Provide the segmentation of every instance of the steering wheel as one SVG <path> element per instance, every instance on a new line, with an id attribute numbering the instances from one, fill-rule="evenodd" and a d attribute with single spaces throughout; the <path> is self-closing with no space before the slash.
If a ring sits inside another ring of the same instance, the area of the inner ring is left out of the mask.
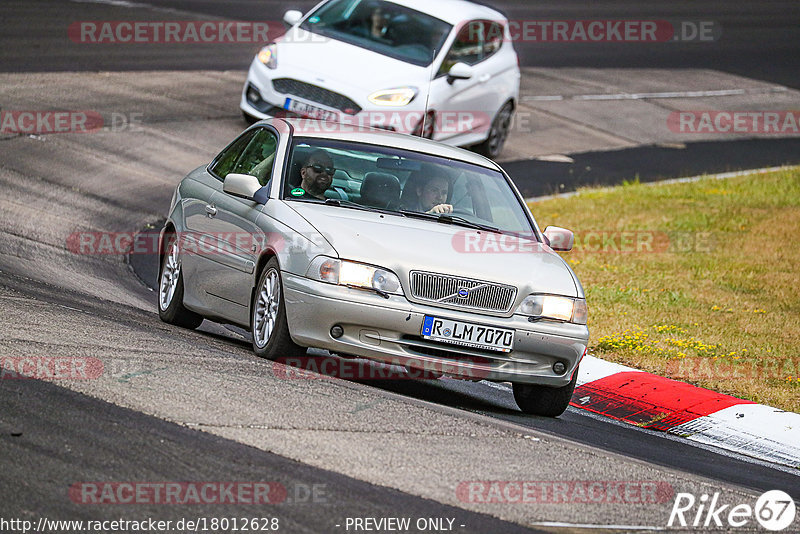
<path id="1" fill-rule="evenodd" d="M 454 207 L 453 211 L 450 213 L 453 215 L 467 215 L 474 216 L 475 214 L 469 209 L 461 207 Z"/>

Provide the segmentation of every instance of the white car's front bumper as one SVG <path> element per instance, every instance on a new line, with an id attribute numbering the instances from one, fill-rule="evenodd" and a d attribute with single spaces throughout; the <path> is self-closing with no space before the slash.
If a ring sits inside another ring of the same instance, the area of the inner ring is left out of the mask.
<path id="1" fill-rule="evenodd" d="M 417 98 L 405 107 L 376 106 L 363 95 L 346 94 L 353 91 L 336 91 L 335 88 L 316 86 L 325 91 L 331 91 L 343 99 L 349 100 L 358 111 L 354 113 L 346 112 L 343 106 L 336 107 L 312 98 L 305 98 L 277 91 L 273 85 L 273 79 L 294 77 L 289 73 L 269 69 L 255 57 L 250 67 L 241 95 L 240 108 L 246 115 L 259 119 L 294 116 L 284 108 L 288 97 L 338 115 L 337 128 L 350 128 L 354 130 L 367 127 L 378 128 L 399 133 L 419 135 L 423 129 L 423 119 L 430 121 L 430 115 L 426 116 L 426 105 L 433 109 L 436 125 L 433 139 L 455 146 L 467 146 L 481 142 L 488 136 L 488 124 L 476 127 L 487 114 L 477 111 L 473 113 L 468 111 L 436 113 L 436 102 L 427 102 L 422 98 Z M 316 124 L 308 124 L 309 128 L 316 132 L 321 128 Z M 492 122 L 488 119 L 482 122 Z"/>

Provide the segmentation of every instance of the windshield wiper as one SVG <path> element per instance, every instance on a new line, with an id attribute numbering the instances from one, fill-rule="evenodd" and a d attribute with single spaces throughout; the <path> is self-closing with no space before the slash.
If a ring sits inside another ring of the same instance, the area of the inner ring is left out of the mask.
<path id="1" fill-rule="evenodd" d="M 438 217 L 438 221 L 442 223 L 451 224 L 473 228 L 496 233 L 500 233 L 499 228 L 471 221 L 465 218 L 459 216 L 455 216 L 451 214 L 440 214 Z"/>
<path id="2" fill-rule="evenodd" d="M 403 216 L 403 214 L 396 211 L 378 208 L 364 205 L 348 200 L 330 198 L 325 200 L 325 204 L 334 206 L 350 208 L 380 213 L 384 213 Z"/>
<path id="3" fill-rule="evenodd" d="M 449 214 L 433 214 L 425 212 L 425 213 L 407 210 L 400 210 L 400 213 L 408 216 L 432 220 L 445 224 L 450 224 L 497 233 L 502 233 L 499 228 L 474 222 L 460 216 Z"/>

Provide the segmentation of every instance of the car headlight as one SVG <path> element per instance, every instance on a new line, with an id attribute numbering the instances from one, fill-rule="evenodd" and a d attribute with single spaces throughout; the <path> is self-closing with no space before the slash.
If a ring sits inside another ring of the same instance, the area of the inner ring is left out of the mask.
<path id="1" fill-rule="evenodd" d="M 585 325 L 588 319 L 588 310 L 585 299 L 578 299 L 567 297 L 552 295 L 528 295 L 518 307 L 515 313 L 528 316 L 532 318 L 545 318 Z"/>
<path id="2" fill-rule="evenodd" d="M 368 96 L 368 100 L 372 103 L 379 106 L 404 106 L 408 104 L 416 97 L 418 90 L 413 87 L 402 87 L 398 88 L 383 90 L 375 92 Z"/>
<path id="3" fill-rule="evenodd" d="M 388 298 L 389 294 L 403 295 L 402 288 L 398 277 L 391 271 L 379 267 L 321 256 L 312 261 L 309 267 L 307 277 L 328 283 L 372 290 Z"/>
<path id="4" fill-rule="evenodd" d="M 261 62 L 269 68 L 273 69 L 277 68 L 277 47 L 275 42 L 264 47 L 258 52 L 257 56 L 260 62 Z"/>

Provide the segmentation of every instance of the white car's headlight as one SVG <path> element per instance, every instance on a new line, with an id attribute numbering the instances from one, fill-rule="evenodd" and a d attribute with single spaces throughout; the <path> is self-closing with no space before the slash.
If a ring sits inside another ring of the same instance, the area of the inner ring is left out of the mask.
<path id="1" fill-rule="evenodd" d="M 588 310 L 585 299 L 576 299 L 567 297 L 552 295 L 528 295 L 518 307 L 515 313 L 528 316 L 534 318 L 545 318 L 585 325 L 588 319 Z"/>
<path id="2" fill-rule="evenodd" d="M 273 69 L 277 68 L 277 46 L 274 42 L 264 47 L 258 52 L 257 56 L 260 62 L 261 62 L 269 68 Z"/>
<path id="3" fill-rule="evenodd" d="M 391 271 L 379 267 L 321 256 L 314 259 L 307 272 L 307 277 L 328 283 L 372 290 L 388 298 L 389 294 L 403 295 L 402 288 L 398 277 Z"/>
<path id="4" fill-rule="evenodd" d="M 399 87 L 401 88 L 396 88 L 378 91 L 369 95 L 368 100 L 375 105 L 384 106 L 404 106 L 410 103 L 416 96 L 418 92 L 417 88 L 413 87 Z"/>

